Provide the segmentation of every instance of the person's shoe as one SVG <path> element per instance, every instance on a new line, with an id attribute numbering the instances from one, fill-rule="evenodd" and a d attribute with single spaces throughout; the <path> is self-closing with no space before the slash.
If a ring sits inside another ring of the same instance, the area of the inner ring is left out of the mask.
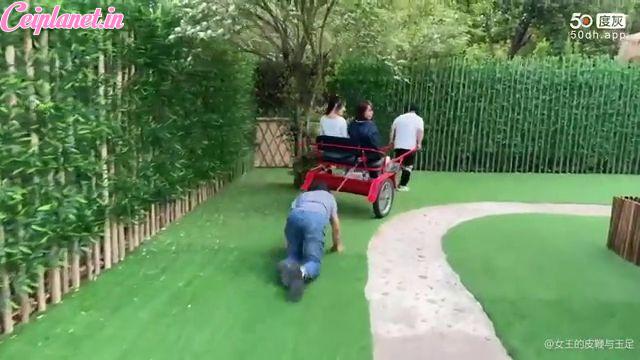
<path id="1" fill-rule="evenodd" d="M 298 302 L 302 297 L 304 291 L 305 285 L 303 273 L 301 267 L 296 267 L 294 268 L 290 268 L 288 272 L 289 284 L 289 288 L 288 297 L 289 301 Z"/>
<path id="2" fill-rule="evenodd" d="M 281 282 L 285 287 L 289 287 L 289 286 L 291 282 L 290 273 L 292 269 L 300 267 L 298 266 L 300 265 L 294 264 L 286 260 L 282 260 L 277 266 L 280 277 Z"/>
<path id="3" fill-rule="evenodd" d="M 401 186 L 403 185 L 399 186 L 398 186 L 397 190 L 401 192 L 405 192 L 409 191 L 409 187 L 405 186 Z"/>

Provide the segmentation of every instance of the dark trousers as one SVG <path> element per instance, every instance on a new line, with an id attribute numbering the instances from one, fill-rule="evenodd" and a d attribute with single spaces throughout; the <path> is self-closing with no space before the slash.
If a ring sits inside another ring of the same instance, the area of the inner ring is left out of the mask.
<path id="1" fill-rule="evenodd" d="M 376 154 L 372 154 L 368 156 L 367 157 L 367 163 L 369 166 L 373 163 L 378 162 L 383 158 L 380 155 Z M 369 171 L 369 175 L 371 179 L 374 179 L 378 177 L 380 173 L 379 171 Z"/>
<path id="2" fill-rule="evenodd" d="M 406 186 L 409 182 L 412 170 L 414 165 L 415 159 L 415 152 L 403 158 L 402 167 L 402 172 L 399 186 Z M 394 157 L 399 157 L 411 150 L 405 149 L 394 149 Z"/>

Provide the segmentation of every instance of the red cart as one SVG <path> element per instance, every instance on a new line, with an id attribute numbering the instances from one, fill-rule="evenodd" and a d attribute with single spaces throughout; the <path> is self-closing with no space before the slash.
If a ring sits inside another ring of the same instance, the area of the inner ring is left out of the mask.
<path id="1" fill-rule="evenodd" d="M 324 136 L 319 136 L 313 146 L 315 150 L 319 165 L 308 171 L 301 189 L 306 191 L 314 181 L 318 180 L 326 183 L 331 190 L 367 196 L 368 201 L 372 203 L 374 213 L 377 218 L 385 217 L 390 211 L 393 203 L 395 190 L 397 186 L 397 176 L 404 158 L 415 152 L 416 148 L 396 158 L 389 158 L 387 154 L 391 147 L 380 149 L 363 148 L 354 143 L 348 138 Z"/>

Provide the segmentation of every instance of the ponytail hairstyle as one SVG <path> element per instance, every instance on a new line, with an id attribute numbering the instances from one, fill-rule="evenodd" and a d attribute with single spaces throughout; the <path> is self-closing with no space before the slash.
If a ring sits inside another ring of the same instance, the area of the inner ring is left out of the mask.
<path id="1" fill-rule="evenodd" d="M 330 98 L 325 111 L 325 115 L 329 115 L 332 111 L 339 109 L 343 107 L 343 103 L 341 99 L 339 97 L 335 96 Z"/>

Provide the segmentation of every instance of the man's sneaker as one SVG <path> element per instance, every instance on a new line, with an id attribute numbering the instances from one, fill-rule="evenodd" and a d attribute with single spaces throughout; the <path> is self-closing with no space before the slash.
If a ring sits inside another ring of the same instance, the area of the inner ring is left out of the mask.
<path id="1" fill-rule="evenodd" d="M 406 192 L 409 191 L 409 187 L 405 186 L 401 186 L 403 185 L 399 186 L 398 186 L 397 190 L 402 192 Z"/>
<path id="2" fill-rule="evenodd" d="M 299 267 L 289 268 L 288 274 L 289 284 L 289 288 L 288 297 L 290 301 L 294 302 L 298 302 L 302 297 L 304 291 L 305 285 L 304 278 L 301 267 L 297 266 Z"/>
<path id="3" fill-rule="evenodd" d="M 285 287 L 289 287 L 289 286 L 291 282 L 290 274 L 291 270 L 295 268 L 299 268 L 300 267 L 296 263 L 292 263 L 286 260 L 282 260 L 277 266 L 280 277 L 281 282 Z"/>

